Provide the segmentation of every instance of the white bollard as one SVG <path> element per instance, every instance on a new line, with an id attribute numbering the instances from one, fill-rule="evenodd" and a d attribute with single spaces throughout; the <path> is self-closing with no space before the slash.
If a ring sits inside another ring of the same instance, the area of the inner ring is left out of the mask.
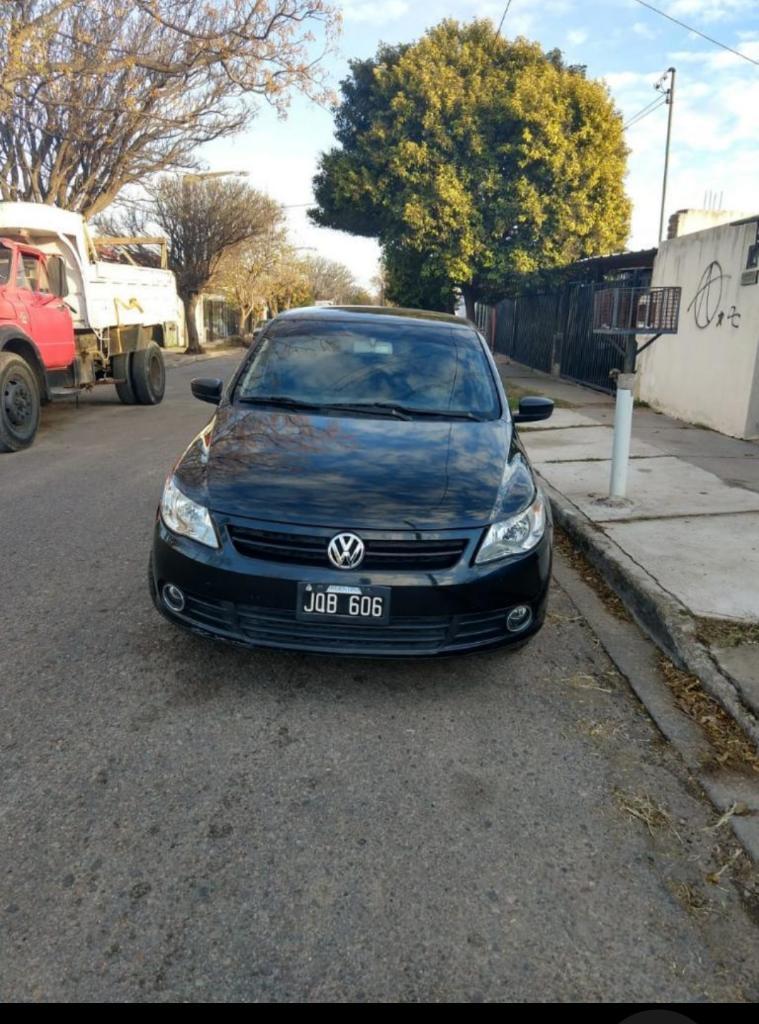
<path id="1" fill-rule="evenodd" d="M 617 387 L 611 467 L 610 498 L 623 499 L 627 497 L 627 483 L 634 401 L 633 394 L 635 374 L 620 374 L 617 379 Z"/>

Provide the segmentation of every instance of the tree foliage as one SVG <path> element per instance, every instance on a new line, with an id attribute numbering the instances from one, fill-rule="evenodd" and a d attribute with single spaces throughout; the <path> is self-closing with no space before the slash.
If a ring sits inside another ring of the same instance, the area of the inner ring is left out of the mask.
<path id="1" fill-rule="evenodd" d="M 454 312 L 457 302 L 456 290 L 450 280 L 430 272 L 423 254 L 411 248 L 395 243 L 390 243 L 385 246 L 382 259 L 383 269 L 384 298 L 389 304 L 402 307 L 435 310 L 450 313 Z"/>
<path id="2" fill-rule="evenodd" d="M 225 257 L 253 239 L 267 237 L 282 220 L 281 206 L 241 181 L 225 179 L 189 180 L 183 176 L 168 175 L 162 177 L 151 187 L 148 219 L 160 228 L 168 239 L 169 267 L 176 275 L 178 292 L 185 305 L 190 351 L 200 350 L 195 321 L 195 311 L 199 294 L 205 290 L 218 272 Z"/>
<path id="3" fill-rule="evenodd" d="M 301 256 L 288 240 L 284 227 L 249 240 L 229 252 L 221 262 L 212 286 L 222 291 L 239 312 L 241 325 L 245 323 L 250 315 L 263 316 L 268 312 L 274 314 L 294 306 L 309 305 L 319 300 L 331 300 L 338 304 L 361 305 L 373 304 L 373 295 L 358 284 L 348 266 L 319 255 Z"/>
<path id="4" fill-rule="evenodd" d="M 257 99 L 267 100 L 283 112 L 293 88 L 323 98 L 325 93 L 320 53 L 314 53 L 312 28 L 321 27 L 328 47 L 339 20 L 327 0 L 115 0 L 4 0 L 0 6 L 0 189 L 1 197 L 57 204 L 90 216 L 106 208 L 126 185 L 141 181 L 159 171 L 196 166 L 196 146 L 241 131 L 255 113 Z"/>
<path id="5" fill-rule="evenodd" d="M 560 266 L 585 256 L 617 250 L 626 243 L 631 206 L 623 187 L 627 152 L 622 135 L 622 121 L 604 84 L 586 79 L 583 67 L 566 67 L 558 51 L 543 52 L 539 45 L 520 38 L 510 42 L 497 35 L 490 21 L 479 20 L 463 25 L 447 19 L 413 44 L 381 47 L 373 59 L 352 61 L 350 75 L 341 85 L 342 99 L 336 110 L 337 147 L 323 154 L 314 184 L 317 206 L 309 213 L 316 224 L 380 239 L 395 292 L 426 300 L 442 290 L 441 302 L 447 305 L 452 287 L 462 288 L 470 311 L 475 297 L 506 293 L 517 285 L 520 276 L 541 267 Z"/>
<path id="6" fill-rule="evenodd" d="M 281 296 L 282 289 L 280 285 L 282 276 L 292 279 L 292 271 L 284 268 L 297 261 L 297 254 L 289 245 L 285 228 L 279 222 L 269 230 L 229 250 L 222 259 L 212 281 L 212 287 L 222 292 L 233 307 L 238 310 L 240 326 L 239 333 L 244 333 L 244 326 L 251 314 L 257 319 L 263 317 Z M 305 277 L 301 282 L 305 290 Z"/>

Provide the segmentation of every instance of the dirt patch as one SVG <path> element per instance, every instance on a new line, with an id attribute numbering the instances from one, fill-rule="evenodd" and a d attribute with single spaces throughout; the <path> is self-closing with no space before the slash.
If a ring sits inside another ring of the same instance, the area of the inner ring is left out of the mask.
<path id="1" fill-rule="evenodd" d="M 605 581 L 599 572 L 590 564 L 585 556 L 575 548 L 568 536 L 558 527 L 554 527 L 554 540 L 555 548 L 581 577 L 598 595 L 603 601 L 608 611 L 618 619 L 622 621 L 632 621 L 630 616 L 621 600 Z"/>
<path id="2" fill-rule="evenodd" d="M 733 719 L 714 698 L 705 692 L 699 680 L 694 676 L 679 669 L 664 655 L 658 657 L 660 671 L 674 695 L 677 704 L 684 713 L 701 727 L 714 752 L 712 767 L 726 769 L 750 775 L 759 774 L 759 756 L 754 745 Z"/>
<path id="3" fill-rule="evenodd" d="M 697 637 L 700 641 L 708 646 L 719 647 L 733 647 L 746 644 L 759 644 L 759 622 L 753 623 L 727 622 L 723 620 L 704 618 L 698 618 L 696 622 Z"/>

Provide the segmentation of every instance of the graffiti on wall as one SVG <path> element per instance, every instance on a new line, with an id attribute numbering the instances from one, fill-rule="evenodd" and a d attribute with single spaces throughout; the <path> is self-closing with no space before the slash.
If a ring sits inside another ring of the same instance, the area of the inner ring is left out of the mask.
<path id="1" fill-rule="evenodd" d="M 695 294 L 688 307 L 688 312 L 693 308 L 695 324 L 698 328 L 703 330 L 713 324 L 718 327 L 728 324 L 734 328 L 738 328 L 741 317 L 733 304 L 727 312 L 721 307 L 724 288 L 724 282 L 729 279 L 730 275 L 725 275 L 719 262 L 715 260 L 708 264 L 702 274 Z"/>

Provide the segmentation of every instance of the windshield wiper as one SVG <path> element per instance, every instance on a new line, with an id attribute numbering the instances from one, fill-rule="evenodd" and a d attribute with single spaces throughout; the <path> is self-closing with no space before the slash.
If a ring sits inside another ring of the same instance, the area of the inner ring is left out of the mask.
<path id="1" fill-rule="evenodd" d="M 238 401 L 245 404 L 270 405 L 295 409 L 319 410 L 325 407 L 321 404 L 302 401 L 288 396 L 262 396 L 254 395 L 246 396 L 244 395 L 239 397 Z"/>
<path id="2" fill-rule="evenodd" d="M 386 402 L 357 402 L 353 403 L 345 402 L 346 403 L 339 402 L 337 403 L 327 403 L 321 408 L 337 411 L 368 413 L 377 413 L 385 415 L 393 416 L 400 419 L 406 420 L 410 419 L 409 411 L 400 406 L 395 403 Z"/>
<path id="3" fill-rule="evenodd" d="M 323 408 L 351 411 L 374 411 L 385 412 L 407 420 L 416 416 L 423 417 L 449 419 L 464 419 L 481 422 L 486 418 L 466 410 L 440 410 L 411 407 L 392 402 L 381 402 L 367 403 L 361 402 L 359 403 L 330 403 Z"/>
<path id="4" fill-rule="evenodd" d="M 405 411 L 417 416 L 450 419 L 465 419 L 474 421 L 483 422 L 485 418 L 467 410 L 445 410 L 421 409 L 401 407 Z"/>
<path id="5" fill-rule="evenodd" d="M 251 404 L 270 405 L 287 408 L 317 411 L 353 412 L 367 414 L 375 413 L 390 416 L 404 420 L 411 420 L 414 416 L 449 419 L 466 419 L 480 422 L 484 418 L 465 410 L 447 410 L 419 409 L 390 402 L 327 402 L 323 403 L 302 401 L 288 396 L 265 396 L 251 395 L 238 398 L 241 403 Z"/>

